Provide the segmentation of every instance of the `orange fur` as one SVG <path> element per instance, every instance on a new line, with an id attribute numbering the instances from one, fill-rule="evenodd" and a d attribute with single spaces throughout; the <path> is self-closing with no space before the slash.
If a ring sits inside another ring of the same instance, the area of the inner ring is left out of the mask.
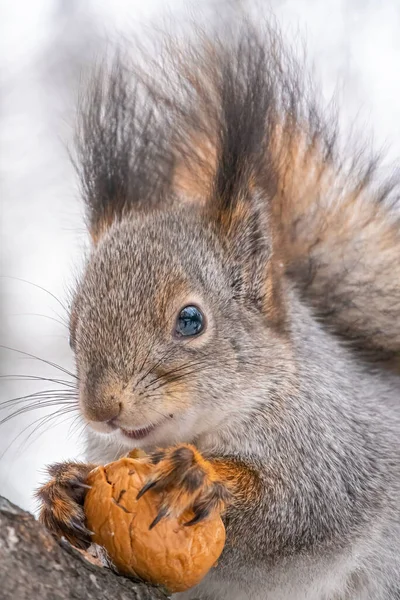
<path id="1" fill-rule="evenodd" d="M 256 473 L 243 464 L 236 461 L 219 459 L 213 460 L 207 460 L 202 455 L 192 444 L 182 444 L 165 450 L 161 450 L 154 454 L 149 460 L 156 464 L 155 468 L 140 494 L 146 493 L 149 488 L 161 493 L 160 509 L 156 521 L 169 515 L 179 516 L 189 510 L 194 512 L 196 522 L 216 513 L 221 513 L 231 504 L 257 501 L 261 494 L 261 485 Z"/>
<path id="2" fill-rule="evenodd" d="M 52 479 L 37 490 L 36 496 L 42 504 L 38 520 L 43 524 L 58 538 L 63 537 L 78 548 L 86 548 L 90 542 L 90 534 L 87 530 L 84 523 L 85 519 L 83 509 L 83 503 L 86 491 L 85 482 L 88 474 L 95 466 L 91 464 L 73 463 L 62 463 L 49 466 L 48 471 Z"/>

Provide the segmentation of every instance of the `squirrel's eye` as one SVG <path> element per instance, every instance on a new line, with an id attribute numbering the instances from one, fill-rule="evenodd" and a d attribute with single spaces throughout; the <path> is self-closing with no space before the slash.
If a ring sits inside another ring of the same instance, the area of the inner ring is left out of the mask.
<path id="1" fill-rule="evenodd" d="M 205 320 L 203 315 L 201 311 L 195 306 L 185 306 L 180 312 L 177 319 L 175 332 L 179 336 L 193 336 L 197 335 L 203 331 L 205 324 Z"/>

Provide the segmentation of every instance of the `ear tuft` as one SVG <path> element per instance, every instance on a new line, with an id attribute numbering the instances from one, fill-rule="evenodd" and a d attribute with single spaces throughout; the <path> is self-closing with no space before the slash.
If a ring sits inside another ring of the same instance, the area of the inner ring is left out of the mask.
<path id="1" fill-rule="evenodd" d="M 168 194 L 173 166 L 173 158 L 167 138 L 167 133 L 148 89 L 138 78 L 132 83 L 132 74 L 118 53 L 110 67 L 103 64 L 96 71 L 86 87 L 85 93 L 80 99 L 76 137 L 77 159 L 75 163 L 80 177 L 81 187 L 86 206 L 89 230 L 95 243 L 112 223 L 121 219 L 135 209 L 145 210 L 159 202 Z"/>

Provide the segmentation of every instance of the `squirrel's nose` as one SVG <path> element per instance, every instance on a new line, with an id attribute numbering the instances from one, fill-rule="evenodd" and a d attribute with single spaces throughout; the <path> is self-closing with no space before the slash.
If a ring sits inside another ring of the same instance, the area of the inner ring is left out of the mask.
<path id="1" fill-rule="evenodd" d="M 111 396 L 105 401 L 91 405 L 87 406 L 85 411 L 86 415 L 91 421 L 100 422 L 106 422 L 111 425 L 114 425 L 113 421 L 118 417 L 121 411 L 122 407 L 122 402 L 116 401 L 115 397 Z"/>

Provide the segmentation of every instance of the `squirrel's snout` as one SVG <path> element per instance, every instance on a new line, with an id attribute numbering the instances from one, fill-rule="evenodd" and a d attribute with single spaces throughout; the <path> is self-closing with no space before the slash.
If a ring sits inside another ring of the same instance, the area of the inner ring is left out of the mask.
<path id="1" fill-rule="evenodd" d="M 96 422 L 107 422 L 108 424 L 113 425 L 113 421 L 119 416 L 122 408 L 122 402 L 112 396 L 106 401 L 102 400 L 101 402 L 88 402 L 84 407 L 84 415 L 88 420 Z"/>
<path id="2" fill-rule="evenodd" d="M 113 421 L 118 418 L 123 408 L 125 399 L 124 396 L 124 387 L 116 382 L 108 383 L 110 382 L 102 381 L 100 377 L 96 377 L 96 380 L 87 380 L 83 385 L 80 396 L 80 403 L 82 412 L 84 416 L 88 421 L 113 425 Z"/>

